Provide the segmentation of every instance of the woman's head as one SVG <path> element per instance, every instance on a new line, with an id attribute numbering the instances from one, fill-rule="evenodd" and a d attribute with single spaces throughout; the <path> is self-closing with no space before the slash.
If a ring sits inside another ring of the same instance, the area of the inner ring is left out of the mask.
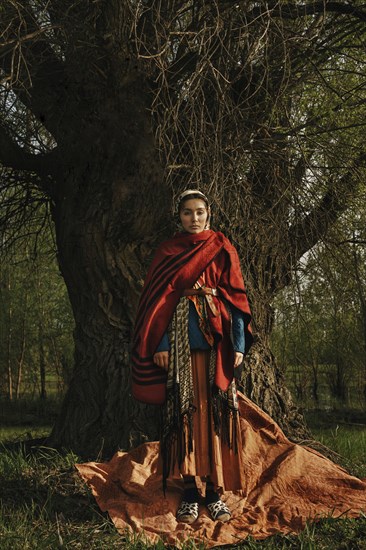
<path id="1" fill-rule="evenodd" d="M 210 208 L 207 197 L 201 192 L 195 189 L 190 189 L 181 194 L 178 199 L 178 204 L 177 208 L 180 221 L 184 230 L 192 234 L 196 234 L 206 229 L 209 229 L 210 213 Z"/>

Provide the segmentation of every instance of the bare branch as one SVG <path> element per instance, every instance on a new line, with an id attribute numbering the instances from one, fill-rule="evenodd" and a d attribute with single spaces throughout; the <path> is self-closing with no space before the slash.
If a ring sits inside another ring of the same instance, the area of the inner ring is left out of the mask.
<path id="1" fill-rule="evenodd" d="M 330 244 L 336 246 L 336 247 L 339 246 L 346 244 L 353 244 L 366 245 L 366 240 L 360 239 L 348 239 L 338 240 L 326 239 L 327 244 Z"/>
<path id="2" fill-rule="evenodd" d="M 306 16 L 328 13 L 332 13 L 340 15 L 348 15 L 360 20 L 361 21 L 366 21 L 366 10 L 345 2 L 335 2 L 323 0 L 321 1 L 301 4 L 297 2 L 282 4 L 277 1 L 269 2 L 264 6 L 257 6 L 250 11 L 251 17 L 256 17 L 270 13 L 272 17 L 280 17 L 284 19 L 289 19 L 294 20 Z"/>
<path id="3" fill-rule="evenodd" d="M 328 229 L 348 207 L 358 188 L 360 179 L 360 172 L 366 160 L 366 154 L 362 153 L 353 163 L 352 167 L 340 178 L 333 183 L 324 195 L 321 201 L 313 210 L 297 223 L 290 228 L 289 233 L 292 254 L 295 259 L 300 259 L 302 255 L 314 246 L 326 233 Z"/>
<path id="4" fill-rule="evenodd" d="M 43 178 L 52 173 L 54 169 L 54 165 L 56 154 L 56 149 L 45 155 L 35 155 L 27 152 L 16 144 L 10 137 L 4 129 L 0 125 L 0 163 L 4 166 L 18 170 L 35 172 L 36 173 Z"/>
<path id="5" fill-rule="evenodd" d="M 65 88 L 65 80 L 64 65 L 60 58 L 56 55 L 55 48 L 52 44 L 51 36 L 54 29 L 50 24 L 40 27 L 28 2 L 19 3 L 8 1 L 2 11 L 0 54 L 0 69 L 2 73 L 2 83 L 11 86 L 12 90 L 52 134 L 56 137 L 63 111 L 62 107 Z"/>
<path id="6" fill-rule="evenodd" d="M 41 189 L 42 183 L 39 176 L 32 172 L 25 172 L 15 171 L 8 168 L 0 167 L 0 175 L 2 183 L 0 191 L 0 257 L 3 257 L 22 242 L 28 241 L 30 236 L 35 245 L 39 234 L 44 233 L 45 225 L 50 222 L 50 203 L 49 199 Z"/>

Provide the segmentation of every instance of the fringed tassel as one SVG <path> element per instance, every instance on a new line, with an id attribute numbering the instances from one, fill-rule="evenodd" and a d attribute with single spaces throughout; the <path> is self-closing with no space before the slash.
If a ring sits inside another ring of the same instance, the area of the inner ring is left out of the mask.
<path id="1" fill-rule="evenodd" d="M 163 490 L 165 495 L 167 485 L 166 481 L 169 476 L 173 464 L 172 457 L 172 451 L 174 447 L 177 447 L 179 453 L 181 445 L 178 437 L 180 426 L 180 416 L 178 412 L 177 402 L 179 399 L 176 392 L 173 387 L 172 390 L 168 392 L 165 405 L 162 409 L 160 428 L 161 428 L 160 441 L 160 449 L 162 461 Z"/>
<path id="2" fill-rule="evenodd" d="M 167 485 L 166 481 L 169 476 L 171 468 L 171 452 L 173 447 L 175 443 L 176 431 L 170 430 L 165 429 L 161 434 L 160 439 L 160 451 L 162 463 L 162 482 L 164 495 L 165 497 Z M 161 422 L 161 426 L 164 426 L 164 415 L 162 414 Z"/>
<path id="3" fill-rule="evenodd" d="M 184 414 L 184 423 L 186 430 L 187 437 L 187 441 L 188 445 L 185 449 L 185 455 L 190 453 L 193 452 L 193 414 L 197 408 L 192 405 L 194 404 L 190 404 L 187 413 Z M 180 466 L 182 464 L 183 460 L 180 462 Z M 186 441 L 186 439 L 184 436 L 184 441 Z M 183 432 L 185 431 L 183 428 Z"/>
<path id="4" fill-rule="evenodd" d="M 211 391 L 211 408 L 213 416 L 214 428 L 217 435 L 220 435 L 221 427 L 221 413 L 219 399 L 218 390 L 217 386 L 213 385 L 212 384 Z"/>
<path id="5" fill-rule="evenodd" d="M 234 449 L 235 454 L 238 452 L 238 436 L 237 432 L 238 424 L 237 419 L 238 411 L 229 406 L 227 397 L 213 384 L 211 396 L 212 410 L 215 431 L 218 436 L 220 436 L 230 449 Z"/>
<path id="6" fill-rule="evenodd" d="M 239 449 L 238 444 L 238 419 L 239 413 L 236 409 L 234 412 L 233 410 L 233 446 L 235 454 L 238 454 Z"/>
<path id="7" fill-rule="evenodd" d="M 166 409 L 162 409 L 161 422 L 160 450 L 162 462 L 162 482 L 164 495 L 166 494 L 167 480 L 176 462 L 181 466 L 187 454 L 193 451 L 193 414 L 196 409 L 191 403 L 187 411 L 182 416 L 179 412 L 179 392 L 173 391 L 167 397 L 167 402 L 165 406 L 171 411 L 170 417 L 173 421 L 168 425 L 166 413 Z"/>

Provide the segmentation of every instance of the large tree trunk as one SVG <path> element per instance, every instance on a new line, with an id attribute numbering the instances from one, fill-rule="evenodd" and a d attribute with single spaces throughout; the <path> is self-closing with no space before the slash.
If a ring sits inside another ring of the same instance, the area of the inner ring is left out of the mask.
<path id="1" fill-rule="evenodd" d="M 118 241 L 118 249 L 114 246 L 108 233 L 113 222 L 113 207 L 111 203 L 106 210 L 96 198 L 89 195 L 86 207 L 75 201 L 72 209 L 69 202 L 63 226 L 58 228 L 59 261 L 67 286 L 75 318 L 75 370 L 58 420 L 54 428 L 51 441 L 72 448 L 82 455 L 95 457 L 99 453 L 109 455 L 118 447 L 127 448 L 139 442 L 143 433 L 148 437 L 156 437 L 156 426 L 155 411 L 140 407 L 131 399 L 129 377 L 129 345 L 132 321 L 137 299 L 137 287 L 142 284 L 143 262 L 151 249 L 139 241 L 132 242 Z M 124 217 L 121 210 L 121 224 Z"/>
<path id="2" fill-rule="evenodd" d="M 81 164 L 79 174 L 61 174 L 60 184 L 70 190 L 65 199 L 62 195 L 56 199 L 53 211 L 56 230 L 59 263 L 68 291 L 75 318 L 75 370 L 57 422 L 49 441 L 55 445 L 71 448 L 83 456 L 94 457 L 99 454 L 108 456 L 118 448 L 128 448 L 146 439 L 156 438 L 158 411 L 154 408 L 140 405 L 131 398 L 130 383 L 129 354 L 131 330 L 139 294 L 143 283 L 145 271 L 156 245 L 168 233 L 169 205 L 167 189 L 162 189 L 162 174 L 151 133 L 149 115 L 144 105 L 138 104 L 140 92 L 135 88 L 121 103 L 124 108 L 108 114 L 109 120 L 101 134 L 99 120 L 94 141 L 88 135 L 88 143 L 96 143 Z"/>
<path id="3" fill-rule="evenodd" d="M 75 317 L 75 371 L 59 417 L 50 439 L 51 444 L 71 448 L 84 457 L 109 456 L 118 448 L 128 449 L 145 440 L 157 438 L 159 410 L 155 407 L 141 405 L 132 399 L 130 389 L 129 349 L 132 324 L 137 303 L 146 270 L 157 242 L 165 237 L 170 229 L 164 221 L 170 217 L 167 190 L 160 191 L 158 177 L 152 185 L 151 171 L 144 173 L 148 164 L 144 162 L 149 151 L 144 149 L 143 161 L 133 178 L 126 182 L 123 166 L 107 170 L 102 155 L 94 159 L 95 169 L 94 176 L 95 186 L 84 200 L 76 193 L 74 199 L 58 205 L 54 209 L 60 264 L 67 286 Z M 247 395 L 279 421 L 289 435 L 303 437 L 305 431 L 302 420 L 285 387 L 283 378 L 268 347 L 268 339 L 260 336 L 268 321 L 262 326 L 258 323 L 257 340 L 244 368 L 243 384 Z M 258 302 L 253 309 L 261 313 L 262 318 L 271 314 L 266 305 Z M 111 189 L 110 193 L 104 192 L 108 185 Z M 75 180 L 71 185 L 79 189 Z"/>

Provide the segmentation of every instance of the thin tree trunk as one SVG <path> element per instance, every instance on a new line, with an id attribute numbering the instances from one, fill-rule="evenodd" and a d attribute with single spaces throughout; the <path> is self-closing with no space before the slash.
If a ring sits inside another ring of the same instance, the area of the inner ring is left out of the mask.
<path id="1" fill-rule="evenodd" d="M 364 380 L 366 381 L 366 297 L 364 291 L 363 284 L 360 272 L 359 265 L 359 260 L 356 249 L 356 245 L 354 244 L 352 249 L 354 268 L 357 285 L 358 294 L 360 306 L 361 318 L 364 355 L 363 353 L 364 363 Z M 363 395 L 366 402 L 366 383 L 365 381 L 363 389 Z"/>
<path id="2" fill-rule="evenodd" d="M 52 345 L 53 353 L 53 363 L 57 377 L 57 391 L 58 393 L 62 393 L 64 389 L 65 382 L 64 377 L 62 373 L 63 369 L 62 364 L 62 357 L 60 357 L 60 354 L 58 349 L 57 348 L 55 338 L 51 335 L 50 341 Z"/>
<path id="3" fill-rule="evenodd" d="M 7 345 L 7 366 L 8 396 L 9 400 L 13 400 L 13 383 L 12 364 L 11 360 L 12 338 L 13 330 L 12 323 L 13 313 L 12 309 L 11 290 L 11 285 L 10 272 L 8 269 L 7 274 L 7 282 L 6 286 L 7 290 L 8 306 L 8 322 Z"/>
<path id="4" fill-rule="evenodd" d="M 45 316 L 43 296 L 41 282 L 38 265 L 35 263 L 36 285 L 36 292 L 38 303 L 38 344 L 39 366 L 39 378 L 40 386 L 39 395 L 41 400 L 45 400 L 47 396 L 46 385 L 46 358 L 44 344 L 44 330 Z"/>
<path id="5" fill-rule="evenodd" d="M 318 390 L 319 390 L 318 369 L 318 365 L 314 358 L 312 364 L 313 379 L 312 388 L 312 394 L 315 401 L 318 406 L 319 400 L 319 394 Z"/>
<path id="6" fill-rule="evenodd" d="M 44 345 L 44 338 L 43 321 L 41 320 L 39 321 L 38 332 L 39 354 L 39 363 L 40 385 L 40 399 L 45 400 L 47 396 L 46 387 L 46 365 Z"/>
<path id="7" fill-rule="evenodd" d="M 16 398 L 18 400 L 20 396 L 20 392 L 22 377 L 22 373 L 25 354 L 26 342 L 26 335 L 25 337 L 26 331 L 25 332 L 27 312 L 28 293 L 26 292 L 24 299 L 24 304 L 22 321 L 21 330 L 21 335 L 20 352 L 18 358 L 18 367 L 15 392 Z"/>

